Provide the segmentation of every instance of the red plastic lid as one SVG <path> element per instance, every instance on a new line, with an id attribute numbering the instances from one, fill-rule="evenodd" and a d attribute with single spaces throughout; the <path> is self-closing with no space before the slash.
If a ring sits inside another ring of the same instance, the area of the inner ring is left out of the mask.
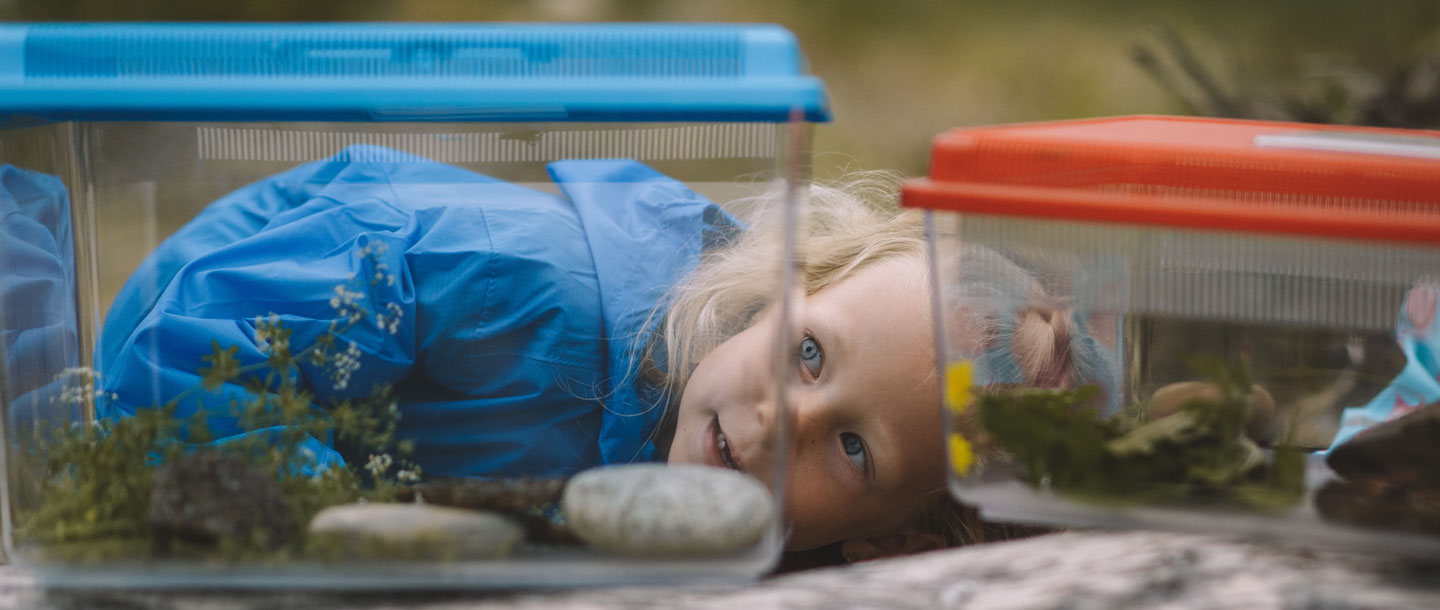
<path id="1" fill-rule="evenodd" d="M 934 139 L 929 179 L 907 182 L 902 192 L 903 205 L 969 213 L 1129 224 L 1334 237 L 1440 245 L 1440 132 L 1180 117 L 1140 116 L 955 129 Z"/>

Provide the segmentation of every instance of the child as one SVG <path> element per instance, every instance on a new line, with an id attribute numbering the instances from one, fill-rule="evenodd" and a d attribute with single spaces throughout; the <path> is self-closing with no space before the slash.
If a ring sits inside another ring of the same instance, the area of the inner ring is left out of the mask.
<path id="1" fill-rule="evenodd" d="M 385 315 L 374 325 L 354 325 L 336 344 L 348 353 L 346 371 L 300 363 L 298 374 L 319 403 L 367 394 L 375 384 L 392 385 L 400 414 L 399 435 L 416 441 L 414 458 L 429 475 L 483 476 L 567 473 L 602 464 L 665 460 L 735 468 L 768 483 L 777 459 L 787 458 L 786 512 L 793 526 L 786 547 L 797 551 L 846 540 L 896 553 L 961 540 L 961 534 L 915 524 L 948 523 L 923 229 L 918 215 L 887 210 L 894 191 L 863 182 L 849 189 L 811 188 L 798 259 L 799 300 L 785 352 L 793 420 L 778 423 L 775 391 L 779 223 L 762 212 L 747 225 L 666 176 L 631 161 L 569 161 L 550 164 L 562 198 L 385 149 L 355 146 L 327 161 L 312 163 L 242 189 L 216 202 L 159 247 L 125 285 L 106 319 L 97 365 L 105 372 L 101 417 L 133 413 L 136 407 L 162 403 L 203 381 L 195 368 L 217 346 L 238 346 L 238 364 L 263 362 L 274 338 L 256 336 L 271 312 L 291 330 L 288 345 L 307 346 L 365 303 Z M 978 328 L 993 349 L 1039 355 L 1020 359 L 1027 378 L 1065 384 L 1069 344 L 1064 315 Z M 241 433 L 233 418 L 211 416 L 210 425 L 221 438 Z M 209 405 L 244 399 L 247 389 L 227 383 Z M 318 463 L 337 463 L 346 457 L 313 438 Z M 775 455 L 777 425 L 789 430 L 788 455 Z M 198 398 L 177 405 L 181 418 L 201 407 Z M 999 259 L 976 249 L 962 249 L 961 258 Z M 1028 277 L 1012 265 L 1004 282 Z M 888 544 L 911 531 L 914 542 Z"/>
<path id="2" fill-rule="evenodd" d="M 894 186 L 882 178 L 853 178 L 841 187 L 811 186 L 802 236 L 797 241 L 798 280 L 805 293 L 792 324 L 791 411 L 786 508 L 793 525 L 787 547 L 796 551 L 844 540 L 842 552 L 851 561 L 945 547 L 991 538 L 1029 533 L 981 523 L 974 511 L 950 500 L 945 483 L 926 244 L 921 214 L 893 210 Z M 665 361 L 682 363 L 662 383 L 679 402 L 669 459 L 740 468 L 774 461 L 767 440 L 773 414 L 767 343 L 775 319 L 763 311 L 753 319 L 705 315 L 705 309 L 736 312 L 756 311 L 776 290 L 753 282 L 769 248 L 779 247 L 774 222 L 756 222 L 734 247 L 711 253 L 677 292 L 664 329 Z M 1109 380 L 1113 365 L 1105 350 L 1067 310 L 1028 310 L 1018 317 L 970 310 L 952 312 L 952 332 L 964 335 L 961 341 L 987 372 L 986 383 L 1062 387 Z M 1036 275 L 988 249 L 941 238 L 939 256 L 949 287 L 1009 301 L 1052 302 Z M 962 423 L 972 438 L 982 439 L 972 418 Z M 982 460 L 999 450 L 982 448 Z"/>

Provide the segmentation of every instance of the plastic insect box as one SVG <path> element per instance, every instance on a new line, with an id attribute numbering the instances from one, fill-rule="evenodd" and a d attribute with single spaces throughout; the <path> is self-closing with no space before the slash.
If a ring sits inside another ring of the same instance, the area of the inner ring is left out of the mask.
<path id="1" fill-rule="evenodd" d="M 698 428 L 666 423 L 680 401 L 677 371 L 747 314 L 776 308 L 774 338 L 785 332 L 784 247 L 750 235 L 783 235 L 795 188 L 809 177 L 809 124 L 828 119 L 828 104 L 789 31 L 767 25 L 343 25 L 14 24 L 0 26 L 0 350 L 6 460 L 4 530 L 7 556 L 65 586 L 505 587 L 749 578 L 777 562 L 786 525 L 772 483 L 783 480 L 783 440 L 776 431 L 726 434 L 730 416 L 713 415 Z M 667 515 L 650 547 L 633 547 L 647 484 L 596 483 L 572 500 L 573 476 L 605 465 L 671 461 L 706 463 L 750 496 L 750 513 L 716 510 Z M 705 281 L 709 253 L 758 246 L 773 264 L 753 271 L 745 293 L 699 314 L 682 293 Z M 732 525 L 728 539 L 680 549 L 686 531 Z"/>
<path id="2" fill-rule="evenodd" d="M 1440 551 L 1439 531 L 1428 467 L 1440 453 L 1427 403 L 1438 400 L 1433 332 L 1440 250 L 1440 135 L 1428 132 L 1249 121 L 1142 116 L 956 129 L 934 139 L 930 174 L 905 186 L 904 205 L 929 209 L 940 369 L 944 382 L 952 493 L 995 520 L 1122 528 L 1145 527 L 1238 535 L 1251 539 L 1424 554 Z"/>

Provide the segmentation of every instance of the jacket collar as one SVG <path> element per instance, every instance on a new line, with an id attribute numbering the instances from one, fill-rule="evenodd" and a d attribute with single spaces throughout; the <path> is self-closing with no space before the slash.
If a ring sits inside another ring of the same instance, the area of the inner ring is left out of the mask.
<path id="1" fill-rule="evenodd" d="M 666 312 L 657 311 L 669 289 L 693 272 L 704 249 L 727 243 L 743 229 L 741 223 L 726 211 L 680 183 L 634 160 L 577 160 L 549 164 L 550 175 L 573 204 L 582 222 L 596 269 L 606 336 L 608 389 L 599 437 L 599 450 L 605 464 L 656 460 L 656 448 L 651 437 L 667 406 L 660 390 L 638 379 L 644 342 Z"/>

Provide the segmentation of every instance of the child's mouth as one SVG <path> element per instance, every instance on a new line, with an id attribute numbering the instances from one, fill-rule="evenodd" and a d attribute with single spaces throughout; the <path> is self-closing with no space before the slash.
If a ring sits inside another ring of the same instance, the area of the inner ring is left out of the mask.
<path id="1" fill-rule="evenodd" d="M 723 430 L 720 425 L 717 415 L 712 421 L 711 428 L 713 433 L 712 437 L 720 463 L 725 467 L 736 471 L 745 472 L 734 458 Z"/>

